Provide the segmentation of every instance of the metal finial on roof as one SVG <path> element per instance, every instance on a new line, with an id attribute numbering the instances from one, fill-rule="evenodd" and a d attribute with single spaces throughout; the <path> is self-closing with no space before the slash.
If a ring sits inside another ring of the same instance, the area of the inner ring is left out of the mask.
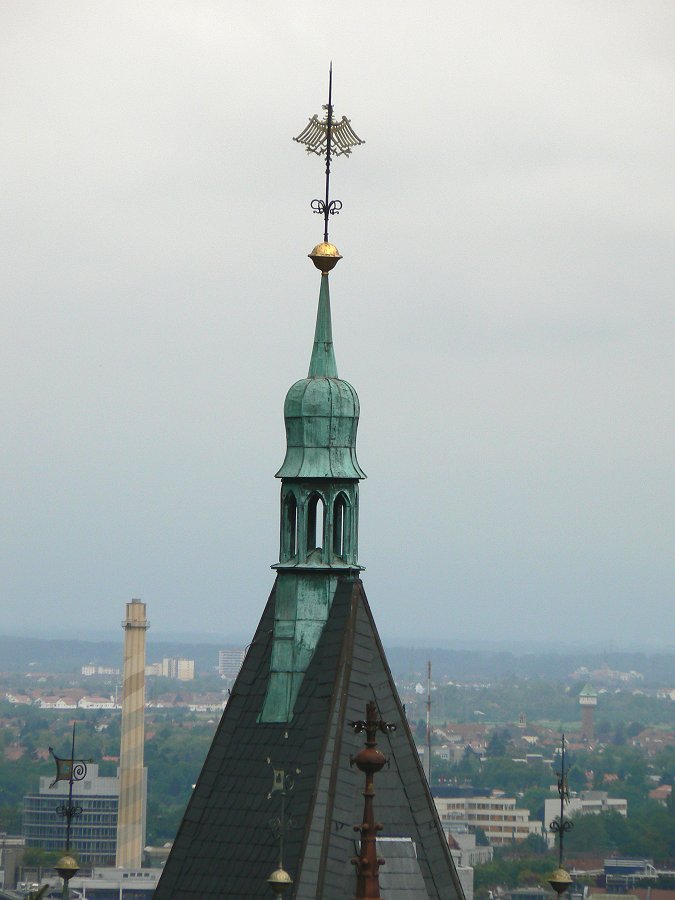
<path id="1" fill-rule="evenodd" d="M 550 823 L 550 830 L 559 835 L 559 856 L 558 867 L 549 878 L 549 882 L 559 896 L 568 889 L 572 882 L 570 875 L 563 867 L 563 843 L 565 833 L 573 827 L 573 822 L 564 816 L 564 803 L 569 802 L 568 769 L 565 768 L 565 737 L 564 732 L 561 737 L 561 769 L 557 774 L 557 788 L 560 798 L 560 817 Z"/>
<path id="2" fill-rule="evenodd" d="M 272 788 L 268 795 L 268 800 L 278 793 L 281 799 L 280 814 L 270 820 L 269 824 L 273 834 L 279 840 L 278 866 L 267 879 L 268 884 L 275 894 L 280 894 L 293 884 L 292 878 L 283 866 L 284 839 L 286 831 L 293 827 L 293 820 L 286 813 L 286 799 L 287 793 L 293 790 L 294 784 L 293 776 L 282 769 L 273 768 L 273 783 Z M 300 769 L 296 768 L 295 773 L 299 775 Z M 270 757 L 267 764 L 272 765 Z"/>
<path id="3" fill-rule="evenodd" d="M 341 200 L 331 200 L 329 192 L 331 156 L 350 155 L 353 147 L 365 143 L 352 129 L 350 120 L 343 116 L 337 123 L 333 118 L 332 91 L 332 62 L 329 69 L 329 82 L 328 103 L 322 106 L 326 113 L 322 121 L 317 114 L 310 118 L 303 131 L 292 140 L 305 145 L 307 152 L 321 156 L 325 155 L 326 162 L 325 175 L 325 199 L 313 199 L 310 206 L 315 213 L 322 215 L 324 219 L 324 245 L 328 245 L 328 226 L 329 216 L 339 213 L 342 207 Z M 338 253 L 316 253 L 322 245 L 318 245 L 310 255 L 315 263 L 325 274 L 326 270 L 324 265 L 320 265 L 314 257 L 330 256 L 333 268 L 339 257 Z"/>
<path id="4" fill-rule="evenodd" d="M 386 862 L 377 856 L 376 835 L 384 827 L 375 821 L 373 803 L 375 793 L 373 781 L 375 776 L 389 761 L 377 747 L 376 735 L 378 731 L 387 734 L 396 730 L 396 726 L 381 719 L 378 714 L 376 704 L 371 700 L 366 707 L 366 719 L 349 722 L 355 733 L 366 732 L 365 746 L 354 757 L 350 758 L 350 766 L 355 764 L 366 777 L 366 784 L 363 792 L 364 800 L 364 810 L 361 824 L 353 826 L 355 830 L 360 832 L 360 848 L 359 855 L 351 860 L 356 867 L 357 883 L 354 900 L 380 900 L 379 869 Z"/>

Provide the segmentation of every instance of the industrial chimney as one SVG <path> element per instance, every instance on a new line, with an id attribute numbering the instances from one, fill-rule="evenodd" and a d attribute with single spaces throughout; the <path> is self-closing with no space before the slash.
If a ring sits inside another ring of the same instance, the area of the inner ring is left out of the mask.
<path id="1" fill-rule="evenodd" d="M 147 781 L 147 774 L 143 764 L 144 757 L 145 651 L 147 621 L 145 604 L 134 598 L 126 607 L 126 618 L 122 625 L 125 631 L 120 761 L 120 788 L 117 833 L 116 864 L 118 868 L 136 869 L 141 867 L 145 840 Z"/>

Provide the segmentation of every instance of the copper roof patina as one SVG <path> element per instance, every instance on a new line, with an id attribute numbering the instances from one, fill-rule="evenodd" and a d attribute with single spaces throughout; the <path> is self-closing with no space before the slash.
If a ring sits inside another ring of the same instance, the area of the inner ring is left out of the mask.
<path id="1" fill-rule="evenodd" d="M 360 409 L 357 391 L 347 382 L 338 377 L 333 344 L 328 276 L 322 275 L 313 348 L 307 378 L 299 380 L 287 392 L 284 407 L 287 443 L 286 457 L 281 468 L 275 475 L 279 478 L 317 478 L 362 479 L 366 477 L 358 462 L 356 452 L 356 437 Z"/>

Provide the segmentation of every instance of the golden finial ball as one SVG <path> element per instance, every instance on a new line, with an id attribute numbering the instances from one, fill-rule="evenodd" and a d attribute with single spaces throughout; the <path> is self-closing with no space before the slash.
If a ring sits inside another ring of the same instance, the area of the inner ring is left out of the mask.
<path id="1" fill-rule="evenodd" d="M 564 868 L 557 868 L 552 874 L 548 880 L 550 885 L 559 895 L 565 892 L 569 888 L 572 883 L 572 879 L 569 873 Z"/>
<path id="2" fill-rule="evenodd" d="M 289 874 L 281 867 L 272 872 L 267 881 L 274 892 L 280 895 L 286 888 L 292 885 L 292 880 Z"/>
<path id="3" fill-rule="evenodd" d="M 67 881 L 75 875 L 79 870 L 78 862 L 70 855 L 65 855 L 58 860 L 54 867 L 60 877 Z"/>
<path id="4" fill-rule="evenodd" d="M 322 242 L 314 247 L 312 251 L 308 256 L 313 262 L 316 268 L 320 270 L 323 274 L 328 274 L 342 257 L 335 245 L 327 242 Z"/>

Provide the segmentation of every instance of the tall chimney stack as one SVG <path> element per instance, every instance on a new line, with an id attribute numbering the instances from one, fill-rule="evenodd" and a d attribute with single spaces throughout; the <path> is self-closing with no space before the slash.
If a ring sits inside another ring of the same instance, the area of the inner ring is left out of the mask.
<path id="1" fill-rule="evenodd" d="M 149 626 L 146 616 L 146 604 L 134 598 L 126 607 L 126 618 L 122 625 L 125 631 L 120 763 L 120 788 L 117 833 L 116 864 L 118 868 L 132 869 L 141 868 L 145 837 L 145 820 L 147 783 L 144 765 L 144 726 L 146 631 Z"/>

